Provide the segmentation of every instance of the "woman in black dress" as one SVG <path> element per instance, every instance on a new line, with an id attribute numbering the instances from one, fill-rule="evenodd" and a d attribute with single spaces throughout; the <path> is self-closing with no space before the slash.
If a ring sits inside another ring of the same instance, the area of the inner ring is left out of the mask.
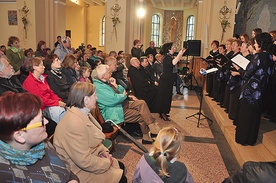
<path id="1" fill-rule="evenodd" d="M 263 101 L 269 77 L 271 75 L 272 65 L 273 65 L 272 56 L 269 52 L 273 42 L 271 36 L 267 33 L 261 33 L 256 36 L 255 42 L 254 47 L 255 45 L 256 52 L 251 61 L 248 65 L 242 77 L 242 89 L 240 97 L 238 114 L 235 120 L 237 126 L 235 139 L 237 143 L 244 145 L 254 145 L 257 141 L 261 115 Z"/>
<path id="2" fill-rule="evenodd" d="M 166 120 L 164 121 L 169 121 L 167 114 L 169 114 L 171 106 L 173 87 L 173 82 L 175 81 L 176 73 L 173 73 L 173 69 L 175 65 L 179 62 L 186 50 L 185 48 L 181 49 L 178 54 L 174 59 L 173 57 L 174 51 L 174 47 L 172 42 L 168 43 L 165 43 L 162 47 L 162 51 L 164 56 L 163 61 L 163 72 L 161 76 L 160 76 L 158 89 L 157 100 L 157 111 L 159 114 L 161 119 Z"/>

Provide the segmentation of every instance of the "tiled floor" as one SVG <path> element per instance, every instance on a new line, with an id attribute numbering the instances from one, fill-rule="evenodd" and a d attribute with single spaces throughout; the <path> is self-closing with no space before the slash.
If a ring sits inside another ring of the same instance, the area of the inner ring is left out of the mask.
<path id="1" fill-rule="evenodd" d="M 174 95 L 170 114 L 172 121 L 168 122 L 162 121 L 158 116 L 158 114 L 153 114 L 159 124 L 160 127 L 171 125 L 175 125 L 181 130 L 184 140 L 182 146 L 182 150 L 179 161 L 184 162 L 196 182 L 201 183 L 206 182 L 221 182 L 228 176 L 239 168 L 239 166 L 231 150 L 215 120 L 206 103 L 203 103 L 203 113 L 215 121 L 211 123 L 201 117 L 199 128 L 197 125 L 198 122 L 197 115 L 188 119 L 185 118 L 198 112 L 199 108 L 199 100 L 195 91 L 193 90 L 187 90 L 185 87 L 183 96 L 178 95 Z M 120 135 L 117 139 L 116 152 L 113 152 L 113 156 L 117 158 L 124 163 L 127 168 L 127 176 L 129 181 L 130 181 L 138 161 L 143 153 L 132 143 Z M 151 145 L 146 145 L 146 149 L 150 149 Z M 136 140 L 141 142 L 141 138 Z"/>

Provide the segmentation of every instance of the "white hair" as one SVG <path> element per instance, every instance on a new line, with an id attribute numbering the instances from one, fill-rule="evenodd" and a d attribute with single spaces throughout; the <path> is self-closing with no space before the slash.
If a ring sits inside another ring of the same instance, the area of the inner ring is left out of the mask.
<path id="1" fill-rule="evenodd" d="M 95 78 L 98 79 L 103 79 L 103 75 L 107 73 L 109 70 L 109 66 L 104 64 L 102 64 L 96 67 L 96 69 Z"/>

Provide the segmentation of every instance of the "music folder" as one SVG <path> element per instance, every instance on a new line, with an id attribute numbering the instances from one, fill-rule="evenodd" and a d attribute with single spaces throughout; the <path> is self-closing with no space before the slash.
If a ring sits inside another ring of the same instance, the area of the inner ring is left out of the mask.
<path id="1" fill-rule="evenodd" d="M 247 65 L 249 64 L 250 60 L 247 59 L 240 54 L 237 55 L 233 58 L 230 60 L 233 62 L 243 69 L 244 70 L 246 70 Z"/>

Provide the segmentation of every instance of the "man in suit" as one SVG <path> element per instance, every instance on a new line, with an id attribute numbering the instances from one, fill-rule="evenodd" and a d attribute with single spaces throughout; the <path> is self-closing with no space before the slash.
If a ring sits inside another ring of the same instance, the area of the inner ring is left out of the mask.
<path id="1" fill-rule="evenodd" d="M 155 57 L 157 53 L 155 46 L 155 45 L 154 41 L 150 41 L 149 45 L 150 43 L 150 46 L 146 49 L 145 54 L 147 56 L 150 54 L 152 54 L 154 58 L 155 58 Z"/>

